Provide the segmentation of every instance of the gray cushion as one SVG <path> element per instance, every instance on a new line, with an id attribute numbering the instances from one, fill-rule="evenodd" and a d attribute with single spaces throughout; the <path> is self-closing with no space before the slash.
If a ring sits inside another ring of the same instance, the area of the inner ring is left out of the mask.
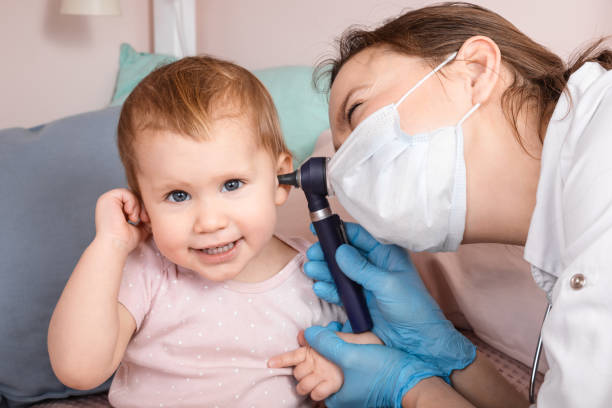
<path id="1" fill-rule="evenodd" d="M 52 311 L 71 272 L 82 252 L 95 235 L 94 212 L 96 200 L 101 193 L 112 188 L 126 185 L 116 146 L 116 126 L 120 109 L 116 107 L 69 117 L 32 129 L 17 128 L 0 130 L 0 227 L 0 406 L 18 406 L 43 399 L 97 392 L 108 387 L 108 382 L 95 390 L 85 392 L 68 389 L 58 381 L 51 370 L 46 346 L 47 328 Z"/>

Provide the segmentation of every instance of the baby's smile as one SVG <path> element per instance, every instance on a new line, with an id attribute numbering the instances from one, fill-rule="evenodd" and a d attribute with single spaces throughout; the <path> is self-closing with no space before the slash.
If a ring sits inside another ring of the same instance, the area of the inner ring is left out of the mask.
<path id="1" fill-rule="evenodd" d="M 197 253 L 199 258 L 205 263 L 210 264 L 215 264 L 227 262 L 233 260 L 238 255 L 240 244 L 243 240 L 242 237 L 237 240 L 229 242 L 198 249 L 196 248 L 191 248 Z"/>

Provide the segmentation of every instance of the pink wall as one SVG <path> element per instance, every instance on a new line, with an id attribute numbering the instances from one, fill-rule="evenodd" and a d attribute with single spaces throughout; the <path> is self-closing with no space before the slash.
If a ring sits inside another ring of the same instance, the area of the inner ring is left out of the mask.
<path id="1" fill-rule="evenodd" d="M 12 126 L 30 126 L 75 113 L 101 108 L 107 105 L 111 97 L 117 72 L 119 43 L 128 42 L 140 51 L 152 51 L 151 0 L 121 0 L 122 15 L 115 17 L 86 17 L 59 15 L 59 0 L 0 0 L 0 13 L 0 128 Z M 271 66 L 295 64 L 313 64 L 333 50 L 333 40 L 351 24 L 371 25 L 398 14 L 403 8 L 423 6 L 433 1 L 419 0 L 197 0 L 197 36 L 198 52 L 208 53 L 233 60 L 251 69 Z M 564 56 L 589 39 L 601 34 L 612 34 L 612 0 L 473 0 L 479 4 L 499 12 L 532 37 Z"/>
<path id="2" fill-rule="evenodd" d="M 351 24 L 376 25 L 384 19 L 399 14 L 402 9 L 419 7 L 439 1 L 405 0 L 261 0 L 254 1 L 233 0 L 206 0 L 197 3 L 198 51 L 226 58 L 251 68 L 288 64 L 313 64 L 327 51 L 331 50 L 332 40 Z M 518 28 L 564 57 L 585 41 L 598 35 L 612 34 L 612 0 L 471 0 L 476 3 L 496 11 L 514 23 Z"/>
<path id="3" fill-rule="evenodd" d="M 71 114 L 101 108 L 108 104 L 112 95 L 118 67 L 119 46 L 121 42 L 129 42 L 138 50 L 149 51 L 152 47 L 150 0 L 125 0 L 121 2 L 122 16 L 72 16 L 59 14 L 60 0 L 1 0 L 0 5 L 0 51 L 2 58 L 0 65 L 0 128 L 15 126 L 31 126 Z"/>

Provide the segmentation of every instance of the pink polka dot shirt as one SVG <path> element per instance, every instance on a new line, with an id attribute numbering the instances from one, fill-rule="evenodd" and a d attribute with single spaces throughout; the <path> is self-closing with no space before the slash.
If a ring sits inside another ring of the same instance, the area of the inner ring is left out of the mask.
<path id="1" fill-rule="evenodd" d="M 160 254 L 151 238 L 130 254 L 124 272 L 118 300 L 130 311 L 136 322 L 137 328 L 111 385 L 109 400 L 114 407 L 292 407 L 312 406 L 309 400 L 297 394 L 291 368 L 269 369 L 266 364 L 270 357 L 298 347 L 297 336 L 299 331 L 313 325 L 324 325 L 333 320 L 345 321 L 346 317 L 340 308 L 322 301 L 312 292 L 312 281 L 303 274 L 302 268 L 308 243 L 302 240 L 284 240 L 299 252 L 285 267 L 272 277 L 260 283 L 227 282 L 213 282 L 174 264 Z"/>

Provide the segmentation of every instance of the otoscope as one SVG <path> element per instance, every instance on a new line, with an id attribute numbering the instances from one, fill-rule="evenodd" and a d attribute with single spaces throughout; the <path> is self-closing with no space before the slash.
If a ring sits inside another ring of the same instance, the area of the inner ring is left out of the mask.
<path id="1" fill-rule="evenodd" d="M 354 333 L 359 333 L 371 330 L 373 326 L 362 289 L 357 283 L 349 279 L 341 270 L 337 264 L 335 258 L 336 249 L 341 245 L 348 242 L 342 221 L 339 216 L 331 211 L 327 198 L 328 192 L 326 173 L 327 157 L 313 157 L 308 160 L 297 170 L 292 173 L 279 175 L 278 179 L 280 184 L 290 185 L 300 188 L 304 191 L 308 204 L 311 219 L 332 276 L 334 280 Z"/>

